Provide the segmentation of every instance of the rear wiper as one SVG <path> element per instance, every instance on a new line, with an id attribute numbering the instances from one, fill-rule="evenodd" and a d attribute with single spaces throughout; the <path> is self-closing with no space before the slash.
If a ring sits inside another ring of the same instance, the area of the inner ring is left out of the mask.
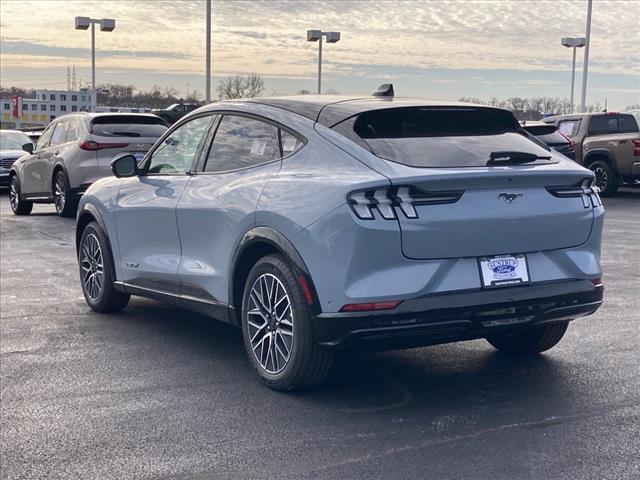
<path id="1" fill-rule="evenodd" d="M 506 164 L 521 164 L 533 162 L 540 160 L 550 160 L 552 156 L 541 156 L 527 152 L 511 151 L 496 151 L 490 153 L 490 158 L 485 165 Z"/>

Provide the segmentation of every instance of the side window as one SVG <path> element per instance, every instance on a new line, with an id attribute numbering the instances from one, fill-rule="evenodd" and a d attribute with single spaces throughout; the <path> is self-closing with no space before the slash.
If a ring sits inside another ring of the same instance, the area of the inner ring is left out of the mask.
<path id="1" fill-rule="evenodd" d="M 45 129 L 43 133 L 38 140 L 36 146 L 35 150 L 41 150 L 49 146 L 49 143 L 51 139 L 52 134 L 56 125 L 52 124 Z"/>
<path id="2" fill-rule="evenodd" d="M 577 135 L 580 127 L 580 120 L 567 120 L 565 121 L 560 121 L 558 124 L 558 130 L 564 135 L 572 137 Z"/>
<path id="3" fill-rule="evenodd" d="M 80 137 L 80 127 L 77 120 L 75 119 L 70 119 L 67 134 L 66 141 L 69 142 L 75 141 L 79 139 Z"/>
<path id="4" fill-rule="evenodd" d="M 205 166 L 204 172 L 220 172 L 240 169 L 266 163 L 281 158 L 277 141 L 277 128 L 265 122 L 247 117 L 228 115 L 224 115 L 216 131 L 213 143 L 209 152 Z"/>
<path id="5" fill-rule="evenodd" d="M 66 142 L 68 123 L 67 121 L 59 121 L 52 135 L 50 145 L 52 146 L 61 144 Z"/>
<path id="6" fill-rule="evenodd" d="M 618 118 L 618 133 L 631 133 L 639 131 L 638 125 L 634 116 L 630 115 L 620 115 Z"/>
<path id="7" fill-rule="evenodd" d="M 602 115 L 604 116 L 595 116 L 591 118 L 591 122 L 589 126 L 589 133 L 593 135 L 614 133 L 618 133 L 618 121 L 616 116 Z"/>
<path id="8" fill-rule="evenodd" d="M 284 158 L 294 153 L 300 149 L 304 144 L 298 137 L 280 128 L 280 136 L 282 152 Z"/>
<path id="9" fill-rule="evenodd" d="M 190 169 L 198 151 L 206 136 L 207 128 L 211 120 L 211 115 L 194 119 L 174 130 L 152 154 L 147 165 L 147 173 L 155 174 L 160 173 L 185 173 Z"/>

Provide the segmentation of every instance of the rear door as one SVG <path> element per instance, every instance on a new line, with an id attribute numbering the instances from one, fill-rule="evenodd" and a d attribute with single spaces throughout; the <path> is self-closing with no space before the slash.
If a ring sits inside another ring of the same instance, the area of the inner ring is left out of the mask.
<path id="1" fill-rule="evenodd" d="M 178 295 L 180 290 L 178 271 L 181 249 L 176 220 L 176 207 L 190 178 L 191 169 L 201 152 L 210 126 L 211 116 L 205 115 L 191 119 L 174 130 L 159 143 L 149 155 L 139 176 L 123 179 L 117 199 L 116 214 L 117 231 L 124 281 L 134 286 Z"/>
<path id="2" fill-rule="evenodd" d="M 389 171 L 385 173 L 394 185 L 391 194 L 394 203 L 404 203 L 406 209 L 396 208 L 394 216 L 400 225 L 404 256 L 417 259 L 433 259 L 521 253 L 570 247 L 584 243 L 588 239 L 593 221 L 593 211 L 585 206 L 580 193 L 573 197 L 557 197 L 547 187 L 562 185 L 576 185 L 590 175 L 580 168 L 536 144 L 525 136 L 510 112 L 489 109 L 432 109 L 415 108 L 364 112 L 354 123 L 354 130 L 376 155 L 389 161 Z M 493 152 L 513 152 L 543 157 L 538 160 L 523 163 L 491 162 L 490 158 Z"/>

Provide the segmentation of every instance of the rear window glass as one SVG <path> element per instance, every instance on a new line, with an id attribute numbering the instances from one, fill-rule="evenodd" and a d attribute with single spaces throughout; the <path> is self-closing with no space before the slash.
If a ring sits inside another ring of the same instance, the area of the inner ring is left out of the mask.
<path id="1" fill-rule="evenodd" d="M 484 108 L 432 108 L 412 107 L 369 111 L 341 123 L 345 125 L 333 127 L 339 132 L 353 139 L 346 131 L 346 127 L 351 124 L 353 132 L 359 139 L 354 139 L 379 157 L 413 167 L 471 167 L 486 166 L 493 152 L 519 152 L 548 157 L 549 152 L 526 137 L 512 113 L 500 110 Z"/>
<path id="2" fill-rule="evenodd" d="M 108 137 L 159 137 L 167 130 L 167 127 L 162 119 L 151 117 L 118 115 L 120 116 L 103 116 L 95 118 L 92 122 L 91 134 Z"/>

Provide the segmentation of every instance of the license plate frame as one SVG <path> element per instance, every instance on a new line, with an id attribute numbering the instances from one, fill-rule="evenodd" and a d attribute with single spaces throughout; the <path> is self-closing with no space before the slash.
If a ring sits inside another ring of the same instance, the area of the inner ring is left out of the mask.
<path id="1" fill-rule="evenodd" d="M 529 284 L 530 278 L 529 267 L 526 254 L 504 254 L 500 255 L 478 257 L 478 266 L 482 288 L 486 289 L 495 288 L 499 288 Z"/>

